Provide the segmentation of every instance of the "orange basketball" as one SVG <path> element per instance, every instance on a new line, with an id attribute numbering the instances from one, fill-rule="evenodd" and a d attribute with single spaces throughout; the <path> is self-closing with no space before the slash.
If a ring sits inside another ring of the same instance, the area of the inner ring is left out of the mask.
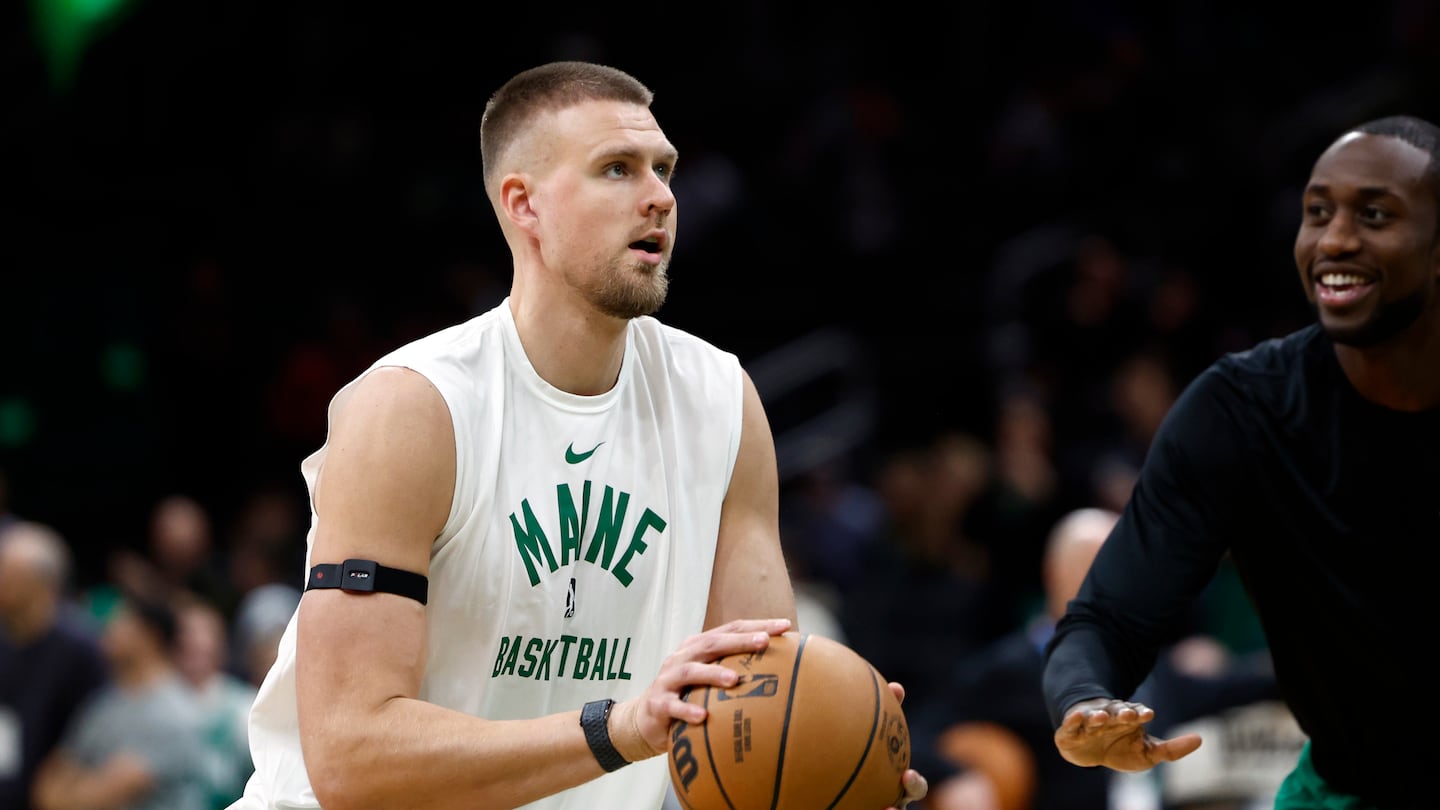
<path id="1" fill-rule="evenodd" d="M 688 810 L 876 810 L 897 805 L 903 795 L 901 779 L 910 762 L 909 729 L 900 705 L 880 672 L 851 648 L 827 637 L 792 632 L 772 638 L 766 651 L 728 656 L 718 662 L 741 674 L 737 685 L 728 688 L 695 687 L 684 698 L 707 708 L 708 720 L 698 725 L 674 723 L 669 761 L 671 779 L 681 804 Z"/>

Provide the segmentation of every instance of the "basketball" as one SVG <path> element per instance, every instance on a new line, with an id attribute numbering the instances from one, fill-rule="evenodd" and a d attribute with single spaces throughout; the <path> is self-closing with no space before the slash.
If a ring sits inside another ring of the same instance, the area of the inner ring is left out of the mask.
<path id="1" fill-rule="evenodd" d="M 901 708 L 884 677 L 852 648 L 826 637 L 792 632 L 772 638 L 765 651 L 728 656 L 718 661 L 741 675 L 732 688 L 694 687 L 684 698 L 708 709 L 708 720 L 696 726 L 677 721 L 671 728 L 670 774 L 677 798 L 687 810 L 879 810 L 897 805 L 903 796 L 902 777 L 910 762 L 909 729 Z"/>

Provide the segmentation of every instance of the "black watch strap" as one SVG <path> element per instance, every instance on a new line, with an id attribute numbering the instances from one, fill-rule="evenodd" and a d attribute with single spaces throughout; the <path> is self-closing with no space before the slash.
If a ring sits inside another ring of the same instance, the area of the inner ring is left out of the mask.
<path id="1" fill-rule="evenodd" d="M 311 567 L 306 590 L 336 588 L 359 593 L 377 592 L 401 595 L 426 605 L 428 596 L 428 578 L 420 574 L 381 565 L 371 560 L 349 559 L 340 564 L 317 564 Z"/>
<path id="2" fill-rule="evenodd" d="M 611 699 L 605 699 L 585 703 L 580 715 L 580 724 L 585 734 L 586 740 L 595 758 L 605 771 L 612 772 L 630 763 L 614 747 L 608 731 L 608 716 L 615 701 Z"/>

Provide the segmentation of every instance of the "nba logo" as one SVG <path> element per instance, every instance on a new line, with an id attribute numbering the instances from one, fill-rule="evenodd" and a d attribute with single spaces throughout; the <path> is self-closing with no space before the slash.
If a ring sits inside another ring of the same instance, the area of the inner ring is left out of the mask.
<path id="1" fill-rule="evenodd" d="M 735 687 L 719 689 L 717 699 L 721 701 L 758 697 L 772 697 L 778 693 L 778 676 L 774 674 L 758 674 L 742 677 Z"/>

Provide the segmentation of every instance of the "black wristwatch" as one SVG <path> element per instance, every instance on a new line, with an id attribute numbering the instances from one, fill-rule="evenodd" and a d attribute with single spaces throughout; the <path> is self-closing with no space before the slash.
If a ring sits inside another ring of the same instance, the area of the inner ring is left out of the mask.
<path id="1" fill-rule="evenodd" d="M 612 772 L 630 763 L 617 751 L 612 742 L 608 730 L 608 716 L 615 702 L 611 698 L 586 703 L 581 712 L 579 722 L 585 734 L 586 740 L 595 758 L 605 771 Z"/>

